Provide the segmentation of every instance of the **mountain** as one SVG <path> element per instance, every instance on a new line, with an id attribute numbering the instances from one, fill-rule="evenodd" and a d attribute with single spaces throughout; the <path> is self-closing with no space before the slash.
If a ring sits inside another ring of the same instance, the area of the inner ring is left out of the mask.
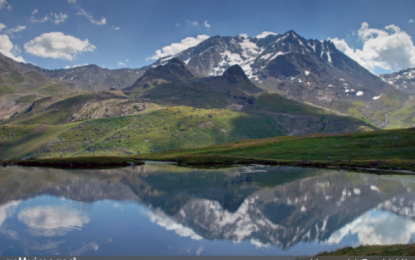
<path id="1" fill-rule="evenodd" d="M 180 59 L 176 58 L 172 58 L 168 63 L 163 66 L 158 66 L 154 68 L 150 68 L 145 72 L 143 76 L 139 78 L 133 85 L 123 89 L 126 91 L 135 91 L 152 87 L 157 86 L 161 79 L 163 83 L 166 82 L 179 82 L 193 78 L 192 73 L 188 70 L 186 66 Z"/>
<path id="2" fill-rule="evenodd" d="M 295 135 L 317 133 L 341 133 L 372 130 L 377 129 L 366 122 L 348 117 L 340 116 L 329 111 L 288 99 L 280 95 L 266 92 L 252 83 L 239 65 L 230 66 L 221 76 L 195 78 L 184 62 L 174 57 L 164 65 L 149 69 L 130 87 L 121 90 L 86 93 L 74 93 L 70 95 L 48 96 L 37 98 L 29 103 L 27 108 L 2 123 L 10 126 L 0 128 L 0 141 L 4 142 L 0 154 L 1 158 L 18 158 L 84 155 L 92 153 L 108 155 L 135 154 L 138 149 L 142 153 L 157 152 L 165 150 L 196 147 L 246 139 L 264 138 L 285 135 Z M 25 142 L 35 142 L 28 147 Z"/>
<path id="3" fill-rule="evenodd" d="M 23 82 L 22 78 L 27 74 L 33 78 L 29 83 L 34 83 L 34 80 L 41 81 L 49 80 L 55 83 L 64 84 L 70 86 L 78 91 L 97 91 L 108 90 L 111 88 L 121 89 L 129 86 L 145 73 L 145 69 L 123 69 L 111 70 L 100 67 L 96 65 L 91 65 L 79 66 L 74 68 L 53 70 L 44 69 L 29 63 L 21 63 L 7 57 L 0 53 L 0 74 L 2 78 L 0 78 L 0 85 L 9 85 Z M 14 73 L 11 79 L 7 76 Z"/>
<path id="4" fill-rule="evenodd" d="M 42 73 L 46 76 L 68 82 L 80 87 L 85 91 L 97 91 L 108 90 L 112 88 L 121 89 L 129 86 L 144 74 L 145 70 L 139 69 L 123 69 L 111 70 L 94 65 L 86 65 L 73 68 L 54 70 L 42 70 Z"/>
<path id="5" fill-rule="evenodd" d="M 152 100 L 157 103 L 164 103 L 180 105 L 187 105 L 195 107 L 212 108 L 230 108 L 241 105 L 240 110 L 244 104 L 247 105 L 254 100 L 253 94 L 262 92 L 262 90 L 253 84 L 248 78 L 240 66 L 236 65 L 230 67 L 220 76 L 200 78 L 195 78 L 184 62 L 177 58 L 173 58 L 163 65 L 148 69 L 143 76 L 140 78 L 130 87 L 123 89 L 126 94 L 133 95 Z"/>
<path id="6" fill-rule="evenodd" d="M 259 87 L 297 101 L 331 109 L 341 113 L 369 121 L 376 125 L 385 127 L 389 125 L 384 118 L 385 111 L 378 112 L 383 103 L 377 99 L 381 96 L 395 89 L 378 77 L 374 75 L 336 48 L 334 44 L 330 41 L 307 40 L 293 31 L 289 31 L 282 35 L 269 35 L 265 38 L 247 37 L 229 37 L 215 36 L 208 39 L 195 46 L 175 55 L 179 59 L 183 60 L 192 74 L 199 77 L 204 76 L 219 76 L 229 67 L 236 64 L 240 65 L 250 80 Z M 155 67 L 164 64 L 174 57 L 170 56 L 159 59 L 151 66 Z M 402 107 L 404 100 L 385 113 L 393 111 L 398 106 Z"/>
<path id="7" fill-rule="evenodd" d="M 143 74 L 145 70 L 137 69 L 130 69 L 110 70 L 99 67 L 95 65 L 88 65 L 69 69 L 51 70 L 46 70 L 28 63 L 23 63 L 17 62 L 5 56 L 0 53 L 0 122 L 19 115 L 24 112 L 42 109 L 77 93 L 81 93 L 91 91 L 100 91 L 112 89 L 123 88 L 129 86 Z M 119 110 L 125 110 L 119 101 L 111 102 L 111 107 L 107 113 L 99 112 L 98 114 L 115 116 L 129 114 L 126 111 L 122 112 Z M 73 112 L 83 110 L 85 114 L 97 114 L 93 104 L 91 108 L 89 101 L 88 105 L 90 108 L 85 107 L 71 108 Z M 102 95 L 97 94 L 98 99 L 102 101 Z M 74 102 L 74 106 L 80 102 Z M 65 118 L 63 122 L 69 122 Z M 38 103 L 36 108 L 34 102 Z M 138 105 L 140 111 L 142 106 Z M 81 98 L 81 101 L 86 99 Z"/>
<path id="8" fill-rule="evenodd" d="M 415 94 L 415 68 L 408 68 L 408 69 L 393 73 L 380 75 L 380 78 L 391 85 L 395 88 L 400 90 L 406 93 L 413 94 Z"/>

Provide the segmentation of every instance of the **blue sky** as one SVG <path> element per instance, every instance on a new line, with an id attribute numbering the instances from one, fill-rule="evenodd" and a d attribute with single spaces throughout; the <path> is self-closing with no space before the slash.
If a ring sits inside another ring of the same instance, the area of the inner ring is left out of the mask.
<path id="1" fill-rule="evenodd" d="M 265 31 L 269 31 L 281 34 L 292 29 L 305 38 L 324 40 L 330 38 L 342 46 L 343 51 L 376 73 L 399 69 L 403 67 L 415 65 L 415 48 L 411 40 L 415 35 L 415 1 L 374 1 L 370 0 L 348 1 L 270 0 L 245 0 L 199 0 L 195 1 L 179 0 L 122 0 L 118 1 L 90 0 L 0 0 L 0 51 L 47 69 L 55 69 L 82 64 L 95 64 L 112 69 L 126 67 L 137 68 L 153 63 L 149 58 L 158 50 L 173 43 L 180 43 L 183 39 L 200 35 L 215 36 L 235 36 L 243 33 L 253 37 Z M 396 52 L 403 57 L 409 56 L 408 61 L 390 61 L 386 65 L 384 57 L 372 58 L 373 51 L 384 46 L 388 48 L 394 44 L 394 39 L 399 42 L 402 36 L 406 37 L 400 50 L 390 50 L 389 55 Z M 380 36 L 385 37 L 369 44 L 370 50 L 363 50 L 368 39 Z M 369 25 L 365 28 L 361 27 L 364 22 Z M 372 35 L 365 39 L 365 32 Z M 366 53 L 360 53 L 355 49 L 360 49 Z M 394 28 L 384 28 L 393 24 Z M 390 35 L 382 35 L 385 31 Z M 392 35 L 396 38 L 386 38 Z M 357 32 L 361 28 L 361 35 Z"/>

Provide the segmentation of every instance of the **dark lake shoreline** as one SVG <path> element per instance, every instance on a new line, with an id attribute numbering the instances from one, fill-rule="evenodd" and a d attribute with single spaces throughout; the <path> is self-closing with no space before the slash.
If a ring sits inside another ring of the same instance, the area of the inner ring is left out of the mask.
<path id="1" fill-rule="evenodd" d="M 341 170 L 357 171 L 376 174 L 395 175 L 415 175 L 415 169 L 413 160 L 347 160 L 342 161 L 338 160 L 332 161 L 284 160 L 266 159 L 262 159 L 243 157 L 207 155 L 202 155 L 171 157 L 161 157 L 149 156 L 116 157 L 112 156 L 52 158 L 46 158 L 26 160 L 16 160 L 0 161 L 0 163 L 3 167 L 16 165 L 34 167 L 47 167 L 67 169 L 75 168 L 84 169 L 93 169 L 117 167 L 124 167 L 134 165 L 143 165 L 147 161 L 155 161 L 177 163 L 177 166 L 202 168 L 219 167 L 225 167 L 233 165 L 249 165 L 253 164 L 264 165 L 271 165 L 292 166 L 316 168 L 343 169 Z"/>

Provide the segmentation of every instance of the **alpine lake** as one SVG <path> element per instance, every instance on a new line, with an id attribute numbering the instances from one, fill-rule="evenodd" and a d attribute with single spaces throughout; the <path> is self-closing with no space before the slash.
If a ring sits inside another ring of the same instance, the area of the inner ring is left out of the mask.
<path id="1" fill-rule="evenodd" d="M 405 175 L 380 175 L 348 171 L 310 168 L 256 165 L 221 168 L 200 168 L 180 167 L 170 163 L 145 162 L 145 165 L 106 169 L 87 169 L 83 170 L 25 167 L 16 166 L 0 168 L 0 255 L 239 255 L 312 255 L 349 246 L 370 245 L 409 244 L 415 239 L 415 176 Z"/>

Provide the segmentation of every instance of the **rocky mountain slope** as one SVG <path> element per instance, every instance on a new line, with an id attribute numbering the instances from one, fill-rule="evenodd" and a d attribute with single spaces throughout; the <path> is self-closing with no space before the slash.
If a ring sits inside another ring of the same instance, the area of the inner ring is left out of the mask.
<path id="1" fill-rule="evenodd" d="M 195 78 L 183 61 L 173 58 L 166 63 L 155 68 L 151 68 L 130 87 L 124 89 L 123 91 L 127 94 L 145 98 L 153 101 L 159 103 L 182 105 L 187 105 L 195 107 L 212 108 L 234 108 L 240 110 L 247 105 L 252 105 L 254 98 L 253 94 L 263 92 L 260 88 L 251 83 L 239 65 L 235 65 L 230 67 L 220 76 L 201 78 Z"/>
<path id="2" fill-rule="evenodd" d="M 408 69 L 393 73 L 389 74 L 384 74 L 380 75 L 380 78 L 391 85 L 395 88 L 400 90 L 406 93 L 413 94 L 415 94 L 415 68 L 408 68 Z"/>
<path id="3" fill-rule="evenodd" d="M 306 40 L 291 30 L 282 35 L 269 35 L 265 38 L 245 37 L 224 37 L 218 36 L 212 37 L 191 48 L 190 48 L 174 56 L 184 61 L 194 76 L 215 76 L 220 75 L 229 67 L 236 64 L 240 65 L 252 82 L 263 89 L 276 93 L 297 101 L 331 109 L 344 114 L 367 120 L 383 128 L 395 124 L 386 120 L 384 115 L 402 107 L 407 98 L 399 99 L 399 103 L 379 113 L 379 108 L 384 106 L 385 102 L 379 99 L 384 95 L 394 96 L 397 90 L 362 67 L 356 62 L 337 49 L 333 43 L 329 41 Z M 151 66 L 155 67 L 168 62 L 173 56 L 162 58 Z"/>

